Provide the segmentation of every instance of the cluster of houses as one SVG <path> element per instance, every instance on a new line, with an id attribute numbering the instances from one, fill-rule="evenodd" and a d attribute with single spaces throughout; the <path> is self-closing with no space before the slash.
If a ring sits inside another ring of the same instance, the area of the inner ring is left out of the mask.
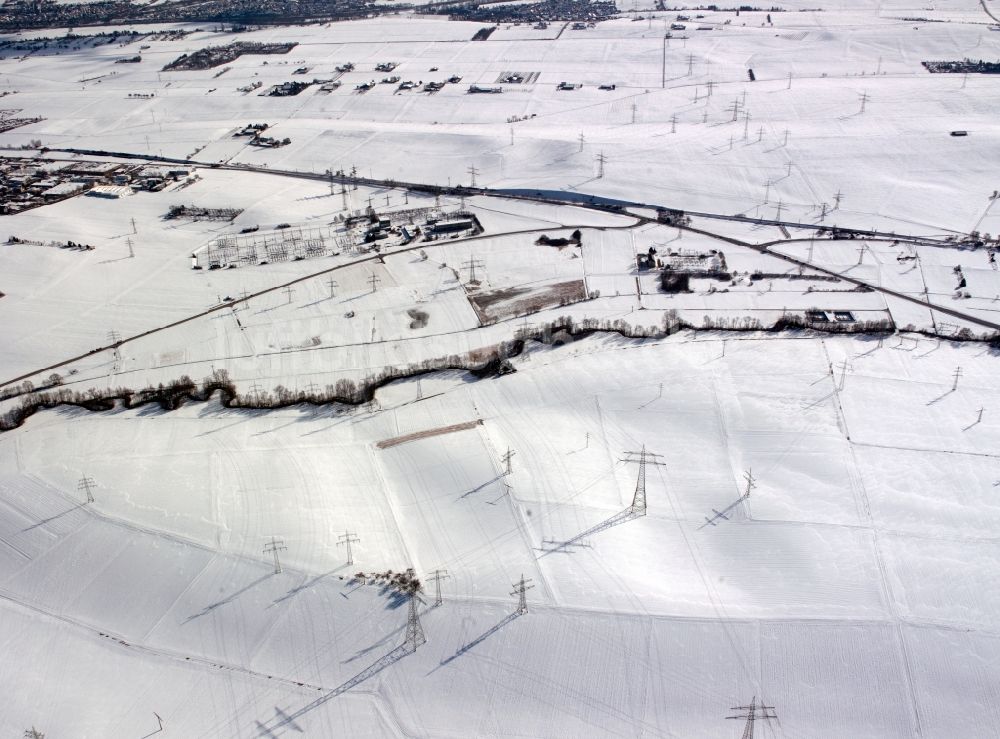
<path id="1" fill-rule="evenodd" d="M 108 198 L 119 198 L 140 191 L 160 191 L 170 183 L 188 175 L 190 171 L 180 168 L 166 169 L 144 165 L 133 165 L 94 161 L 84 161 L 69 163 L 32 159 L 0 159 L 0 214 L 12 214 L 63 200 L 80 194 Z"/>

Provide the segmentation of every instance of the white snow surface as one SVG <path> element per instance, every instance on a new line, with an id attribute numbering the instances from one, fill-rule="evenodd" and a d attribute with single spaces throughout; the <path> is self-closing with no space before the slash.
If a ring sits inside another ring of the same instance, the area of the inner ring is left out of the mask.
<path id="1" fill-rule="evenodd" d="M 0 439 L 0 735 L 19 736 L 32 725 L 51 737 L 742 737 L 734 707 L 763 700 L 778 718 L 756 722 L 755 737 L 987 737 L 1000 735 L 1000 471 L 996 346 L 945 339 L 985 328 L 939 308 L 994 322 L 1000 277 L 987 252 L 875 239 L 832 241 L 758 225 L 694 217 L 695 233 L 648 221 L 652 207 L 620 213 L 478 195 L 461 199 L 386 187 L 345 188 L 265 169 L 314 174 L 355 167 L 361 175 L 442 186 L 469 182 L 471 166 L 486 187 L 571 191 L 710 213 L 773 217 L 821 223 L 938 237 L 1000 230 L 995 201 L 999 103 L 992 76 L 928 75 L 921 60 L 998 57 L 1000 36 L 979 2 L 836 2 L 821 11 L 795 0 L 767 26 L 764 12 L 710 12 L 664 44 L 666 14 L 643 1 L 589 30 L 503 25 L 484 43 L 469 40 L 483 25 L 412 15 L 233 34 L 190 28 L 188 36 L 63 54 L 10 52 L 0 63 L 6 107 L 45 120 L 0 134 L 0 145 L 103 150 L 263 168 L 252 172 L 191 164 L 193 179 L 122 200 L 77 197 L 3 218 L 10 236 L 94 244 L 87 253 L 32 243 L 0 244 L 0 383 L 43 385 L 53 371 L 72 392 L 137 389 L 226 369 L 240 391 L 321 388 L 424 362 L 486 356 L 517 333 L 566 316 L 658 328 L 678 317 L 692 326 L 756 326 L 817 309 L 895 323 L 891 337 L 694 329 L 644 341 L 607 333 L 526 345 L 501 378 L 449 368 L 389 383 L 367 403 L 237 411 L 213 399 L 166 412 L 153 405 L 95 413 L 65 406 L 40 411 Z M 213 240 L 254 226 L 329 229 L 370 203 L 383 214 L 427 206 L 476 214 L 483 234 L 234 269 L 191 270 L 190 256 Z M 666 294 L 635 257 L 648 251 L 723 252 L 732 282 L 695 278 L 688 293 Z M 178 55 L 233 41 L 298 41 L 288 56 L 243 56 L 220 69 L 162 72 Z M 485 326 L 473 301 L 496 290 L 540 297 L 567 283 L 579 284 L 579 302 L 511 311 Z M 408 599 L 357 574 L 410 569 L 424 582 L 417 610 L 427 643 L 405 650 Z M 337 91 L 270 99 L 237 87 L 326 77 L 348 60 L 356 64 Z M 355 94 L 386 60 L 404 80 L 464 79 L 430 96 L 385 85 Z M 182 203 L 244 209 L 233 222 L 164 220 L 167 208 Z M 291 145 L 254 149 L 231 133 L 258 120 Z M 540 75 L 499 95 L 465 94 L 512 71 Z M 641 449 L 655 454 L 646 470 L 647 513 L 631 517 Z M 581 246 L 536 245 L 537 236 L 567 237 L 579 229 Z M 793 258 L 872 287 L 866 291 L 788 261 Z M 530 578 L 525 614 L 511 590 Z M 92 504 L 77 487 L 81 477 L 94 479 Z M 437 605 L 433 571 L 448 570 Z M 280 573 L 265 548 L 280 539 Z M 144 46 L 141 64 L 114 64 Z M 349 564 L 341 536 L 357 535 Z M 62 164 L 88 158 L 50 150 Z"/>

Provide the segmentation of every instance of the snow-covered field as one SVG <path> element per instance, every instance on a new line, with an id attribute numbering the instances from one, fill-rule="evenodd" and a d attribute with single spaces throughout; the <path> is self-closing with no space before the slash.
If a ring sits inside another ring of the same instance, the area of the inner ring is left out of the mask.
<path id="1" fill-rule="evenodd" d="M 35 720 L 54 734 L 134 735 L 159 714 L 170 731 L 189 736 L 263 736 L 293 732 L 287 713 L 308 734 L 326 735 L 348 725 L 358 735 L 727 735 L 728 705 L 762 694 L 780 713 L 772 733 L 783 736 L 949 736 L 958 724 L 967 736 L 990 736 L 999 724 L 983 700 L 1000 689 L 994 663 L 997 631 L 996 448 L 1000 428 L 988 412 L 975 424 L 978 406 L 997 407 L 992 355 L 973 347 L 834 339 L 712 339 L 682 334 L 660 343 L 594 338 L 520 357 L 515 375 L 469 383 L 459 372 L 424 380 L 400 383 L 379 393 L 380 410 L 235 412 L 207 404 L 169 413 L 138 411 L 99 416 L 47 411 L 0 440 L 4 470 L 2 589 L 7 641 L 5 732 Z M 443 605 L 419 607 L 428 642 L 343 694 L 309 707 L 401 644 L 406 608 L 374 587 L 348 582 L 354 572 L 411 567 L 421 574 L 447 568 Z M 622 455 L 641 446 L 662 455 L 647 475 L 648 515 L 605 528 L 599 526 L 631 504 L 637 470 Z M 462 421 L 481 421 L 473 428 L 379 449 L 377 442 Z M 511 585 L 522 575 L 533 580 L 528 613 L 512 619 Z M 275 575 L 262 548 L 272 534 L 284 540 L 283 572 Z M 758 482 L 749 499 L 709 526 L 705 520 L 739 500 L 748 468 Z M 81 507 L 75 481 L 84 472 L 96 480 L 95 504 Z M 336 542 L 342 530 L 359 534 L 351 567 Z M 844 358 L 853 367 L 843 378 L 830 367 Z M 958 390 L 950 391 L 954 366 L 964 367 Z M 510 476 L 499 459 L 514 450 Z"/>
<path id="2" fill-rule="evenodd" d="M 756 723 L 756 737 L 984 737 L 1000 735 L 1000 497 L 997 347 L 949 340 L 965 328 L 982 337 L 997 318 L 1000 277 L 988 249 L 956 248 L 942 237 L 1000 230 L 995 204 L 999 98 L 992 76 L 928 75 L 921 60 L 998 57 L 1000 38 L 978 1 L 950 0 L 929 10 L 910 3 L 785 4 L 788 12 L 709 13 L 663 39 L 674 16 L 640 2 L 595 28 L 500 26 L 487 41 L 470 41 L 483 24 L 409 15 L 235 34 L 198 29 L 173 42 L 155 36 L 63 53 L 6 51 L 0 69 L 4 108 L 45 120 L 0 134 L 2 146 L 40 140 L 61 164 L 81 159 L 66 148 L 194 159 L 191 180 L 117 200 L 80 196 L 4 218 L 5 234 L 36 242 L 76 240 L 97 247 L 84 252 L 31 243 L 0 244 L 0 389 L 58 374 L 69 391 L 141 388 L 225 370 L 241 392 L 315 390 L 422 363 L 478 357 L 562 317 L 660 328 L 677 318 L 697 328 L 641 341 L 606 332 L 527 344 L 500 378 L 447 369 L 395 381 L 362 404 L 237 411 L 213 399 L 166 413 L 153 406 L 94 413 L 66 406 L 42 411 L 0 437 L 0 734 L 18 736 L 33 725 L 50 737 L 591 737 L 742 737 L 745 722 L 726 719 L 756 697 L 778 715 Z M 241 230 L 326 229 L 369 206 L 383 216 L 418 207 L 475 214 L 483 233 L 232 269 L 191 270 L 191 254 Z M 577 192 L 721 215 L 781 218 L 802 223 L 870 228 L 938 239 L 917 245 L 894 237 L 832 241 L 802 230 L 697 217 L 683 231 L 657 222 L 652 208 L 615 212 L 504 197 L 337 185 L 294 175 L 355 168 L 361 176 L 437 185 L 479 186 Z M 819 310 L 895 325 L 889 336 L 733 331 Z M 208 71 L 161 71 L 177 56 L 232 41 L 298 41 L 289 55 L 247 55 Z M 663 293 L 657 271 L 638 271 L 635 258 L 653 247 L 662 258 L 724 260 L 726 279 L 693 277 L 689 292 Z M 354 574 L 412 569 L 424 585 L 417 609 L 427 643 L 406 649 L 408 598 Z M 274 99 L 236 88 L 329 78 L 348 61 L 339 89 Z M 431 95 L 384 84 L 356 93 L 384 61 L 405 81 L 460 80 Z M 164 219 L 179 204 L 243 210 L 233 222 Z M 254 149 L 232 133 L 259 120 L 289 146 Z M 642 449 L 655 455 L 645 469 L 646 515 L 631 515 Z M 512 73 L 533 76 L 498 95 L 465 93 Z M 526 613 L 517 613 L 516 582 L 530 578 Z M 581 244 L 543 245 L 539 236 L 568 239 L 578 230 Z M 439 605 L 431 575 L 446 569 Z M 279 573 L 266 546 L 281 544 Z"/>

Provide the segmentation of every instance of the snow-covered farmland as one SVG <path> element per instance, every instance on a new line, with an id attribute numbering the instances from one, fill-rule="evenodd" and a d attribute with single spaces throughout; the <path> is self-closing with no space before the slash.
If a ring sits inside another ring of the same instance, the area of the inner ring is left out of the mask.
<path id="1" fill-rule="evenodd" d="M 231 31 L 189 27 L 180 39 L 144 32 L 123 45 L 81 43 L 77 50 L 6 46 L 0 68 L 5 115 L 42 118 L 0 134 L 5 150 L 5 167 L 19 173 L 0 256 L 0 413 L 7 414 L 52 381 L 75 398 L 227 372 L 243 399 L 332 388 L 405 367 L 411 372 L 354 405 L 304 403 L 271 410 L 225 407 L 219 395 L 166 412 L 154 404 L 92 412 L 70 404 L 41 410 L 0 435 L 0 732 L 16 737 L 33 725 L 51 737 L 468 737 L 740 737 L 745 722 L 726 719 L 756 698 L 756 737 L 986 737 L 1000 734 L 1000 596 L 997 346 L 981 340 L 997 328 L 996 207 L 997 97 L 992 75 L 928 74 L 921 61 L 997 57 L 1000 41 L 985 3 L 837 3 L 819 10 L 796 0 L 780 12 L 682 11 L 701 16 L 664 38 L 676 15 L 639 2 L 596 27 L 501 25 L 484 41 L 471 40 L 484 24 L 405 14 L 345 23 Z M 175 170 L 159 187 L 115 200 L 81 195 L 22 211 L 24 189 L 88 160 Z M 219 239 L 281 239 L 325 233 L 322 257 L 191 264 Z M 243 55 L 217 69 L 164 71 L 178 56 L 234 41 L 297 42 L 288 55 Z M 165 218 L 176 205 L 238 210 L 230 221 Z M 411 569 L 423 586 L 417 601 L 372 575 Z M 825 329 L 871 325 L 876 335 L 766 330 L 798 322 Z M 286 146 L 253 146 L 239 131 L 255 122 Z M 358 233 L 392 220 L 391 239 L 348 239 L 345 218 Z M 260 95 L 285 81 L 314 82 L 292 97 Z M 477 228 L 436 232 L 439 219 L 475 218 Z M 464 371 L 504 351 L 497 374 Z M 629 208 L 596 208 L 591 196 L 629 200 Z M 656 206 L 689 212 L 690 220 L 666 223 Z M 385 62 L 413 89 L 381 81 Z M 831 226 L 878 231 L 831 239 Z M 472 94 L 468 86 L 503 87 L 501 94 Z M 416 639 L 411 604 L 427 642 Z M 760 719 L 760 700 L 778 716 Z"/>

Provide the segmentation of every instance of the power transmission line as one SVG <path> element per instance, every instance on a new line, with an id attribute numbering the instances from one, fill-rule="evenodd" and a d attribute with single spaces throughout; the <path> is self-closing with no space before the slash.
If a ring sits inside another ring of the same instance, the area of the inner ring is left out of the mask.
<path id="1" fill-rule="evenodd" d="M 441 589 L 441 581 L 450 577 L 447 570 L 435 570 L 430 579 L 435 582 L 435 600 L 434 605 L 439 606 L 443 604 Z"/>
<path id="2" fill-rule="evenodd" d="M 741 499 L 745 500 L 749 499 L 752 490 L 756 488 L 756 483 L 750 468 L 744 474 L 744 478 L 746 481 L 746 485 L 745 492 Z"/>
<path id="3" fill-rule="evenodd" d="M 271 541 L 264 546 L 263 553 L 269 553 L 273 554 L 274 566 L 274 574 L 280 574 L 282 570 L 281 569 L 278 551 L 288 549 L 283 543 L 283 540 L 278 540 L 272 535 Z"/>
<path id="4" fill-rule="evenodd" d="M 377 286 L 381 283 L 381 279 L 373 272 L 370 276 L 368 280 L 370 284 L 372 289 L 372 293 L 377 292 Z"/>
<path id="5" fill-rule="evenodd" d="M 639 452 L 625 452 L 625 454 L 633 456 L 638 455 L 638 459 L 627 458 L 622 461 L 639 463 L 639 469 L 635 491 L 632 503 L 628 511 L 629 515 L 636 516 L 645 516 L 647 507 L 646 494 L 646 465 L 651 464 L 664 466 L 666 464 L 655 459 L 661 455 L 646 451 L 644 444 Z"/>
<path id="6" fill-rule="evenodd" d="M 777 719 L 777 715 L 773 713 L 775 707 L 763 705 L 763 701 L 758 706 L 755 695 L 750 704 L 746 706 L 740 706 L 734 707 L 730 710 L 745 712 L 738 715 L 731 716 L 727 716 L 726 719 L 746 720 L 744 731 L 742 735 L 742 739 L 753 739 L 754 735 L 754 725 L 757 720 Z"/>
<path id="7" fill-rule="evenodd" d="M 329 286 L 330 292 L 330 296 L 331 298 L 335 297 L 335 288 L 340 286 L 335 279 L 331 278 L 325 283 Z"/>
<path id="8" fill-rule="evenodd" d="M 471 177 L 471 187 L 476 188 L 476 177 L 479 172 L 474 165 L 468 168 L 467 171 Z"/>
<path id="9" fill-rule="evenodd" d="M 404 645 L 410 652 L 414 651 L 420 646 L 426 642 L 426 638 L 419 620 L 417 609 L 417 600 L 420 598 L 416 592 L 412 592 L 409 599 L 408 616 Z"/>
<path id="10" fill-rule="evenodd" d="M 77 489 L 85 492 L 86 499 L 86 503 L 94 503 L 95 499 L 92 490 L 95 484 L 94 480 L 90 477 L 85 476 L 80 479 L 78 483 Z"/>
<path id="11" fill-rule="evenodd" d="M 469 283 L 477 283 L 476 272 L 476 268 L 485 269 L 485 264 L 480 260 L 475 258 L 471 258 L 463 263 L 462 267 L 469 270 Z"/>
<path id="12" fill-rule="evenodd" d="M 359 543 L 360 541 L 356 534 L 349 532 L 345 532 L 345 534 L 339 536 L 338 539 L 337 546 L 346 545 L 347 562 L 348 566 L 353 564 L 352 547 L 352 543 Z"/>
<path id="13" fill-rule="evenodd" d="M 522 574 L 518 583 L 513 584 L 514 590 L 510 595 L 518 595 L 518 607 L 516 613 L 519 615 L 527 614 L 528 610 L 526 598 L 526 591 L 534 587 L 534 585 L 529 585 L 532 579 L 525 580 Z"/>
<path id="14" fill-rule="evenodd" d="M 294 291 L 290 286 L 286 286 L 283 291 L 287 297 L 287 304 L 291 304 Z"/>
<path id="15" fill-rule="evenodd" d="M 865 112 L 867 102 L 871 99 L 867 92 L 865 92 L 860 95 L 861 106 L 860 109 L 860 114 Z"/>
<path id="16" fill-rule="evenodd" d="M 603 178 L 604 174 L 604 168 L 607 158 L 602 151 L 597 157 L 598 167 L 598 171 L 597 178 Z"/>
<path id="17" fill-rule="evenodd" d="M 512 471 L 511 463 L 512 457 L 517 453 L 508 448 L 505 455 L 501 459 L 505 464 L 506 468 L 505 475 L 510 475 Z"/>

